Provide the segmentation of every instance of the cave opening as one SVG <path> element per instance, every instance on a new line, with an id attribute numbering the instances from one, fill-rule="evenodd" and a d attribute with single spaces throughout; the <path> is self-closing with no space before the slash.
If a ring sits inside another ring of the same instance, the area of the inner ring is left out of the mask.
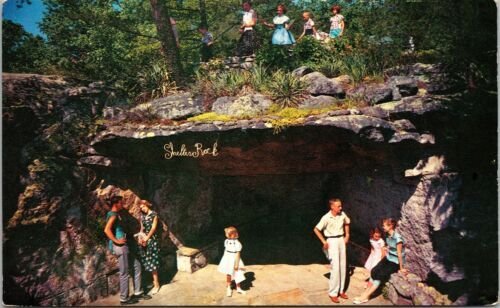
<path id="1" fill-rule="evenodd" d="M 211 231 L 221 234 L 224 227 L 231 225 L 237 226 L 240 232 L 240 241 L 244 244 L 243 258 L 249 264 L 298 264 L 325 263 L 326 259 L 321 249 L 321 245 L 313 232 L 314 227 L 328 210 L 328 197 L 337 196 L 339 192 L 329 189 L 336 186 L 336 176 L 332 174 L 314 174 L 310 175 L 271 175 L 243 177 L 214 177 L 213 207 L 211 213 L 213 220 Z"/>
<path id="2" fill-rule="evenodd" d="M 203 176 L 194 173 L 168 174 L 157 171 L 146 172 L 147 181 L 142 188 L 158 207 L 160 214 L 185 245 L 202 249 L 208 247 L 213 250 L 207 253 L 210 263 L 217 263 L 222 255 L 224 238 L 224 227 L 233 226 L 238 228 L 243 246 L 242 259 L 249 264 L 309 264 L 328 263 L 319 242 L 312 230 L 324 214 L 329 211 L 328 200 L 333 197 L 342 199 L 345 213 L 351 218 L 351 243 L 348 247 L 348 258 L 351 265 L 361 266 L 369 253 L 369 229 L 377 226 L 382 218 L 389 217 L 400 218 L 402 205 L 414 192 L 414 186 L 394 181 L 394 173 L 390 166 L 377 166 L 372 168 L 355 168 L 338 172 L 282 174 L 254 175 L 217 175 Z"/>
<path id="3" fill-rule="evenodd" d="M 300 131 L 289 129 L 290 134 L 278 135 L 262 131 L 252 132 L 230 131 L 225 133 L 204 135 L 186 134 L 181 137 L 164 137 L 142 141 L 140 146 L 128 139 L 108 141 L 112 154 L 123 159 L 124 165 L 116 164 L 112 174 L 107 170 L 105 177 L 108 183 L 133 191 L 141 198 L 150 200 L 176 236 L 187 246 L 199 249 L 206 255 L 209 264 L 217 265 L 223 253 L 224 228 L 232 225 L 238 228 L 243 246 L 242 258 L 246 265 L 267 265 L 282 264 L 295 265 L 324 264 L 328 262 L 313 231 L 314 227 L 328 210 L 328 199 L 334 197 L 342 199 L 345 213 L 351 218 L 351 241 L 347 248 L 348 265 L 362 267 L 369 253 L 369 229 L 380 224 L 381 218 L 392 217 L 401 222 L 400 230 L 408 244 L 406 251 L 409 266 L 415 274 L 425 280 L 433 272 L 444 281 L 453 274 L 453 279 L 464 280 L 463 267 L 469 265 L 460 263 L 451 274 L 445 265 L 451 262 L 437 258 L 449 255 L 448 246 L 440 242 L 434 247 L 433 242 L 438 230 L 453 230 L 451 211 L 456 207 L 461 183 L 457 172 L 443 163 L 444 152 L 408 141 L 391 144 L 368 141 L 337 130 L 326 128 L 321 130 L 304 128 Z M 201 142 L 208 144 L 218 143 L 221 155 L 199 159 L 181 158 L 166 160 L 158 150 L 169 141 L 177 147 Z M 163 251 L 171 270 L 175 270 L 175 247 Z M 245 144 L 240 143 L 241 134 L 245 134 Z M 463 255 L 453 259 L 463 260 Z"/>

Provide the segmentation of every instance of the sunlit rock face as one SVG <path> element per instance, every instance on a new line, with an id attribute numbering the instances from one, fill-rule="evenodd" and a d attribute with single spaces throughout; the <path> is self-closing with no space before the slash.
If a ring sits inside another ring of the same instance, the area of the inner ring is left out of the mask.
<path id="1" fill-rule="evenodd" d="M 312 229 L 326 211 L 329 197 L 338 197 L 343 200 L 345 212 L 352 218 L 352 241 L 368 248 L 368 231 L 386 217 L 393 217 L 399 220 L 398 230 L 405 240 L 406 264 L 409 270 L 455 300 L 472 303 L 485 293 L 497 293 L 497 266 L 496 102 L 493 96 L 433 95 L 450 91 L 431 91 L 422 95 L 420 85 L 426 80 L 417 82 L 419 93 L 415 96 L 414 83 L 398 77 L 390 80 L 402 98 L 396 101 L 377 100 L 376 106 L 332 111 L 308 117 L 300 124 L 278 127 L 265 117 L 231 121 L 160 123 L 107 122 L 87 142 L 56 148 L 57 160 L 39 160 L 25 154 L 51 136 L 52 130 L 41 124 L 52 116 L 58 122 L 70 123 L 82 115 L 91 115 L 104 107 L 95 86 L 55 85 L 56 92 L 35 88 L 44 93 L 57 93 L 57 104 L 32 104 L 25 108 L 8 108 L 4 110 L 4 136 L 8 131 L 8 166 L 15 176 L 4 178 L 4 187 L 14 188 L 4 199 L 4 263 L 5 293 L 11 304 L 76 305 L 89 302 L 117 291 L 116 258 L 106 250 L 103 232 L 105 214 L 109 209 L 104 200 L 113 192 L 123 194 L 130 217 L 139 218 L 138 200 L 147 198 L 170 228 L 171 234 L 162 241 L 163 271 L 175 271 L 175 251 L 179 244 L 202 249 L 211 262 L 217 262 L 220 255 L 224 226 L 237 225 L 245 245 L 245 261 L 249 264 L 281 263 L 294 264 L 326 262 Z M 360 266 L 363 258 L 350 254 L 351 263 Z M 10 82 L 10 93 L 27 93 L 15 90 L 20 84 Z M 403 76 L 405 72 L 397 71 L 393 76 Z M 30 116 L 17 115 L 21 110 Z M 30 101 L 26 95 L 18 99 Z"/>
<path id="2" fill-rule="evenodd" d="M 95 166 L 120 173 L 120 178 L 134 178 L 139 173 L 149 184 L 137 185 L 146 198 L 153 200 L 165 213 L 181 236 L 196 241 L 216 233 L 229 224 L 241 224 L 253 232 L 252 222 L 265 229 L 258 219 L 264 219 L 269 224 L 285 228 L 279 234 L 300 230 L 309 233 L 316 221 L 327 209 L 327 199 L 332 196 L 340 197 L 353 221 L 352 226 L 356 241 L 366 244 L 369 229 L 380 224 L 382 218 L 393 217 L 399 220 L 398 230 L 405 239 L 406 265 L 412 272 L 446 290 L 448 286 L 460 284 L 462 294 L 470 287 L 469 272 L 478 270 L 467 251 L 467 244 L 479 233 L 492 237 L 496 221 L 489 219 L 489 227 L 470 224 L 475 214 L 466 204 L 479 204 L 471 198 L 475 194 L 464 185 L 480 180 L 488 197 L 483 196 L 482 212 L 494 213 L 495 199 L 492 178 L 486 178 L 492 171 L 495 149 L 490 145 L 481 145 L 488 163 L 477 160 L 467 163 L 467 159 L 479 154 L 472 144 L 478 144 L 477 137 L 493 131 L 493 126 L 471 127 L 478 119 L 467 118 L 467 128 L 453 120 L 458 105 L 466 109 L 466 103 L 440 96 L 410 97 L 397 102 L 386 103 L 352 112 L 312 116 L 302 125 L 293 125 L 278 133 L 263 120 L 245 120 L 207 124 L 187 123 L 177 127 L 110 127 L 94 140 L 93 147 L 98 153 L 112 162 L 109 166 Z M 302 243 L 306 252 L 315 249 L 313 237 L 305 238 Z M 483 174 L 474 180 L 470 174 Z M 303 260 L 298 252 L 295 260 Z M 82 161 L 92 161 L 91 155 Z M 284 261 L 294 262 L 285 256 Z"/>

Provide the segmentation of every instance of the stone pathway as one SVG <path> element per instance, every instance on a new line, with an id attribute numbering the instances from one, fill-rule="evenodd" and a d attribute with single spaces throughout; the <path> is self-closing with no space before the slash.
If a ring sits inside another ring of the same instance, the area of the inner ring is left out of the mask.
<path id="1" fill-rule="evenodd" d="M 143 301 L 136 305 L 158 306 L 171 305 L 223 305 L 227 306 L 242 305 L 334 305 L 327 295 L 329 268 L 324 264 L 296 265 L 277 264 L 269 265 L 254 265 L 246 266 L 247 276 L 246 285 L 242 284 L 243 289 L 247 289 L 247 295 L 238 294 L 234 291 L 232 297 L 225 297 L 225 276 L 217 271 L 217 265 L 211 264 L 193 274 L 179 272 L 175 275 L 171 282 L 162 286 L 158 294 L 154 295 L 151 300 Z M 353 305 L 352 299 L 362 293 L 365 284 L 366 272 L 363 268 L 353 268 L 352 274 L 349 278 L 349 286 L 346 292 L 351 299 L 341 301 L 340 305 Z M 90 306 L 109 306 L 118 305 L 119 301 L 118 294 L 93 302 Z M 365 305 L 392 305 L 380 295 L 370 301 Z"/>

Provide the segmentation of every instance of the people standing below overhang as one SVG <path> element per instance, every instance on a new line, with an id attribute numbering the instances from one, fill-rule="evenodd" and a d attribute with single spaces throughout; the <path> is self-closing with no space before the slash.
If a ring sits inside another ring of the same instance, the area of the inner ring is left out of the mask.
<path id="1" fill-rule="evenodd" d="M 387 236 L 386 238 L 387 250 L 386 256 L 371 270 L 370 285 L 359 297 L 354 298 L 353 303 L 356 304 L 362 304 L 368 302 L 371 296 L 379 287 L 384 285 L 390 278 L 392 274 L 398 272 L 405 275 L 409 272 L 404 267 L 404 258 L 405 254 L 404 249 L 404 241 L 401 235 L 396 231 L 397 223 L 395 219 L 391 218 L 387 218 L 382 221 L 383 229 Z"/>
<path id="2" fill-rule="evenodd" d="M 239 238 L 239 234 L 237 230 L 233 225 L 224 229 L 226 239 L 224 242 L 224 248 L 225 250 L 222 258 L 218 266 L 218 271 L 222 273 L 226 274 L 226 297 L 232 297 L 232 290 L 231 285 L 233 279 L 236 284 L 236 289 L 237 293 L 245 295 L 247 292 L 241 289 L 240 283 L 245 280 L 245 275 L 244 264 L 241 258 L 242 245 L 238 238 Z"/>
<path id="3" fill-rule="evenodd" d="M 139 204 L 141 212 L 141 229 L 140 236 L 138 236 L 138 243 L 143 247 L 141 257 L 142 257 L 142 261 L 145 271 L 151 272 L 153 280 L 153 287 L 149 295 L 158 294 L 160 287 L 158 271 L 160 266 L 160 245 L 157 233 L 160 227 L 159 218 L 157 213 L 151 209 L 152 204 L 145 200 L 141 200 Z"/>
<path id="4" fill-rule="evenodd" d="M 107 202 L 111 209 L 107 214 L 106 219 L 106 223 L 104 231 L 109 240 L 109 249 L 118 257 L 119 271 L 120 295 L 120 304 L 125 305 L 134 304 L 141 300 L 151 299 L 151 296 L 144 294 L 141 285 L 141 264 L 138 258 L 138 247 L 134 240 L 127 241 L 127 235 L 126 216 L 130 215 L 123 210 L 123 196 L 115 195 L 109 198 Z M 129 297 L 129 262 L 133 264 L 134 276 L 133 282 L 134 290 L 134 294 Z"/>
<path id="5" fill-rule="evenodd" d="M 332 198 L 329 202 L 330 211 L 322 217 L 320 221 L 314 228 L 314 232 L 323 245 L 323 249 L 327 251 L 331 266 L 328 295 L 333 303 L 340 303 L 339 297 L 343 299 L 348 299 L 345 289 L 346 274 L 347 270 L 346 253 L 346 246 L 349 241 L 350 233 L 350 219 L 342 210 L 342 203 L 340 199 Z"/>

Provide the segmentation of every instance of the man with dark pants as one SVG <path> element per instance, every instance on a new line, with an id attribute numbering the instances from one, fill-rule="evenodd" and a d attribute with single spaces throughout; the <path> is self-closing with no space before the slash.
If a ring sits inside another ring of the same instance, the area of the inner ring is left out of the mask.
<path id="1" fill-rule="evenodd" d="M 151 299 L 151 296 L 144 294 L 141 287 L 141 265 L 138 259 L 137 250 L 132 247 L 137 246 L 132 239 L 131 243 L 127 243 L 126 228 L 123 216 L 123 205 L 122 196 L 116 195 L 106 200 L 111 207 L 111 211 L 107 212 L 107 220 L 104 232 L 109 239 L 109 247 L 118 258 L 120 278 L 120 303 L 123 305 L 134 304 L 143 299 Z M 129 298 L 129 262 L 133 263 L 134 273 L 134 295 Z"/>
<path id="2" fill-rule="evenodd" d="M 342 204 L 340 200 L 334 198 L 329 200 L 330 211 L 324 215 L 314 229 L 314 232 L 323 245 L 323 249 L 327 250 L 331 265 L 331 269 L 329 285 L 329 296 L 332 302 L 336 303 L 340 303 L 339 298 L 348 299 L 348 297 L 344 290 L 345 286 L 346 274 L 347 267 L 346 260 L 346 244 L 348 243 L 350 235 L 350 220 L 342 210 Z M 321 232 L 324 231 L 324 236 Z"/>

